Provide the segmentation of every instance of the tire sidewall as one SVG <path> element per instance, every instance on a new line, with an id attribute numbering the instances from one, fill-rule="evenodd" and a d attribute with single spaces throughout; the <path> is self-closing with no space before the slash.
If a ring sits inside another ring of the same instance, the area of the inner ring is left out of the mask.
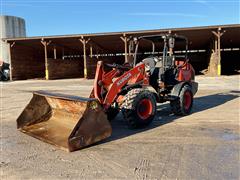
<path id="1" fill-rule="evenodd" d="M 181 90 L 179 97 L 180 97 L 180 105 L 182 113 L 185 115 L 190 113 L 192 109 L 193 103 L 193 94 L 190 86 L 189 85 L 185 85 Z M 185 93 L 188 92 L 190 93 L 191 101 L 191 103 L 188 109 L 185 108 Z"/>
<path id="2" fill-rule="evenodd" d="M 133 109 L 135 113 L 134 114 L 134 118 L 136 118 L 136 120 L 140 126 L 145 126 L 151 123 L 155 116 L 156 112 L 156 100 L 153 94 L 150 92 L 142 91 L 144 92 L 139 93 L 136 97 L 136 98 L 133 103 Z M 146 119 L 141 119 L 141 117 L 139 117 L 137 110 L 138 112 L 139 103 L 144 99 L 149 99 L 151 101 L 152 107 L 152 112 L 150 116 Z"/>

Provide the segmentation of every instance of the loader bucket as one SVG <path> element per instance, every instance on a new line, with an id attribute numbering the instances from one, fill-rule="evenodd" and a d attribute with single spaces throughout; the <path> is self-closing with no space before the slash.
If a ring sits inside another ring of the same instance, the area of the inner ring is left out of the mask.
<path id="1" fill-rule="evenodd" d="M 111 126 L 101 106 L 97 100 L 93 98 L 85 98 L 76 96 L 72 96 L 55 93 L 51 93 L 43 91 L 38 91 L 33 93 L 33 97 L 30 102 L 23 111 L 17 120 L 17 128 L 21 131 L 36 138 L 49 143 L 57 146 L 65 150 L 72 151 L 83 148 L 106 138 L 110 136 L 112 131 Z"/>

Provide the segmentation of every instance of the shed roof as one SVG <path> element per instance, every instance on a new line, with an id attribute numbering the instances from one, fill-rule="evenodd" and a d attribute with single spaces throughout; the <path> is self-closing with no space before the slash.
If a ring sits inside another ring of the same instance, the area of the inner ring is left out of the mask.
<path id="1" fill-rule="evenodd" d="M 166 33 L 170 32 L 174 34 L 182 35 L 187 37 L 189 41 L 189 49 L 206 49 L 209 45 L 210 40 L 214 37 L 212 31 L 216 31 L 220 30 L 225 31 L 221 39 L 221 44 L 222 48 L 240 48 L 240 24 L 231 24 L 229 25 L 223 25 L 205 26 L 182 28 L 178 28 L 160 29 L 150 30 L 130 31 L 116 32 L 102 33 L 80 34 L 65 35 L 51 36 L 43 36 L 29 37 L 15 38 L 3 39 L 7 42 L 15 42 L 19 44 L 26 45 L 33 45 L 31 46 L 39 45 L 40 40 L 51 40 L 54 44 L 71 48 L 75 50 L 81 49 L 82 45 L 78 40 L 83 37 L 88 38 L 93 42 L 103 49 L 109 52 L 115 53 L 120 52 L 124 52 L 124 44 L 120 38 L 120 37 L 124 35 L 129 36 L 135 36 L 152 35 L 162 33 Z"/>

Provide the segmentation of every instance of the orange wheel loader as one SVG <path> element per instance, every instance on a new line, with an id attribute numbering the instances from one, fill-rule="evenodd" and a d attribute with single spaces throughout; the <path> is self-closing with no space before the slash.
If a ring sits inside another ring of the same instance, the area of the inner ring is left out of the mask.
<path id="1" fill-rule="evenodd" d="M 121 111 L 126 122 L 130 128 L 141 128 L 150 124 L 155 116 L 157 103 L 162 103 L 168 101 L 174 114 L 179 115 L 186 115 L 190 113 L 193 103 L 193 97 L 198 88 L 198 84 L 194 81 L 195 73 L 193 68 L 189 62 L 187 54 L 188 42 L 184 36 L 165 34 L 155 35 L 136 37 L 132 39 L 133 44 L 133 48 L 135 48 L 134 59 L 132 63 L 126 63 L 122 65 L 116 64 L 104 64 L 101 60 L 97 64 L 94 86 L 89 98 L 80 97 L 41 91 L 34 92 L 33 97 L 29 103 L 17 119 L 17 128 L 23 132 L 41 140 L 55 145 L 63 149 L 70 151 L 81 149 L 106 138 L 110 136 L 112 132 L 110 121 Z M 151 44 L 152 53 L 139 53 L 138 50 L 142 42 Z M 178 42 L 186 47 L 184 55 L 178 55 L 174 53 L 174 47 Z M 161 52 L 155 50 L 158 46 L 164 48 Z M 106 66 L 110 67 L 113 70 L 105 71 Z"/>

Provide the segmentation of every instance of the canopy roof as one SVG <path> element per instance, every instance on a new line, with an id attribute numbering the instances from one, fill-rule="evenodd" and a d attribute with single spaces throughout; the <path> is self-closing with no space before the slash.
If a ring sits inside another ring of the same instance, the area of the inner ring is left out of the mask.
<path id="1" fill-rule="evenodd" d="M 189 49 L 193 50 L 208 49 L 210 45 L 211 40 L 214 36 L 212 32 L 213 31 L 217 32 L 219 30 L 225 34 L 221 37 L 221 48 L 240 48 L 240 24 L 232 24 L 230 25 L 224 25 L 204 26 L 200 27 L 178 28 L 147 30 L 136 31 L 116 32 L 103 33 L 85 34 L 66 35 L 52 36 L 44 36 L 32 37 L 16 38 L 4 39 L 5 41 L 10 42 L 14 42 L 20 45 L 29 46 L 39 48 L 42 40 L 51 40 L 51 45 L 55 45 L 59 47 L 64 47 L 69 49 L 73 51 L 78 51 L 82 50 L 82 44 L 79 40 L 80 38 L 91 39 L 89 40 L 100 48 L 106 50 L 106 52 L 115 53 L 119 53 L 124 52 L 124 44 L 120 37 L 126 36 L 129 37 L 153 35 L 164 33 L 168 33 L 182 35 L 187 37 L 189 42 Z M 183 48 L 179 46 L 179 51 Z"/>

